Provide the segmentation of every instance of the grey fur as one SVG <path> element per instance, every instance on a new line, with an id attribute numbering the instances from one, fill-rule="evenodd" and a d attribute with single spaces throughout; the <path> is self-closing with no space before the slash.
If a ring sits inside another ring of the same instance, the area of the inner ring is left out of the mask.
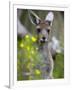
<path id="1" fill-rule="evenodd" d="M 39 44 L 39 51 L 42 55 L 43 56 L 43 64 L 45 64 L 45 66 L 40 66 L 40 69 L 42 71 L 42 77 L 43 79 L 52 79 L 53 78 L 53 68 L 54 68 L 54 62 L 53 61 L 52 55 L 50 49 L 48 48 L 48 44 L 49 44 L 49 35 L 47 31 L 43 29 L 43 30 L 41 30 L 41 32 L 38 34 L 38 37 L 39 37 L 38 39 L 38 43 L 37 44 Z M 37 19 L 39 20 L 39 18 L 37 18 L 37 15 L 34 12 L 30 11 L 30 12 L 32 16 L 30 16 L 30 13 L 29 16 L 31 21 L 33 25 L 35 23 L 35 26 L 37 22 L 36 23 Z M 40 42 L 43 42 L 43 37 L 45 37 L 44 44 L 40 45 Z M 32 17 L 34 14 L 36 18 L 35 22 L 34 21 Z M 43 37 L 40 37 L 40 36 L 43 36 Z M 49 27 L 51 27 L 51 25 Z M 46 16 L 47 17 L 47 16 Z M 53 17 L 52 18 L 53 18 Z M 47 18 L 48 19 L 48 18 Z M 32 20 L 33 20 L 33 21 Z M 52 21 L 51 21 L 52 22 Z"/>

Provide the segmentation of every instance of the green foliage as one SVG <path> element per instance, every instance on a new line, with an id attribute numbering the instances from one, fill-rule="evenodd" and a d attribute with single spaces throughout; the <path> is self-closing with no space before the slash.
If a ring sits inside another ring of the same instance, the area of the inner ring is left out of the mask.
<path id="1" fill-rule="evenodd" d="M 26 35 L 22 40 L 18 40 L 17 45 L 17 51 L 18 49 L 17 54 L 17 79 L 20 80 L 31 80 L 42 79 L 42 75 L 41 77 L 42 73 L 42 72 L 38 67 L 38 65 L 41 66 L 45 65 L 42 63 L 43 56 L 42 58 L 42 56 L 38 51 L 38 47 L 35 42 L 36 42 L 36 38 L 34 37 L 32 37 L 28 35 Z M 53 71 L 54 78 L 63 78 L 64 76 L 64 56 L 62 54 L 58 54 L 55 61 L 54 62 L 54 73 Z"/>
<path id="2" fill-rule="evenodd" d="M 18 45 L 17 46 L 18 50 L 17 53 L 18 51 L 17 56 L 18 59 L 17 64 L 17 69 L 18 73 L 17 71 L 18 77 L 17 76 L 18 80 L 28 80 L 31 79 L 29 80 L 34 79 L 40 79 L 41 77 L 41 72 L 37 67 L 38 64 L 41 64 L 42 66 L 41 61 L 42 57 L 40 53 L 38 51 L 37 45 L 33 43 L 37 42 L 36 41 L 36 38 L 35 37 L 31 37 L 28 35 L 26 35 L 22 40 L 18 41 Z"/>
<path id="3" fill-rule="evenodd" d="M 41 62 L 43 58 L 43 56 L 38 52 L 37 48 L 38 50 L 38 47 L 35 42 L 36 42 L 36 38 L 34 37 L 33 37 L 26 35 L 27 36 L 22 39 L 18 38 L 17 41 L 17 80 L 31 80 L 42 79 L 42 72 L 38 67 L 37 69 L 38 65 L 40 66 L 44 65 L 43 66 L 45 65 Z M 60 11 L 53 11 L 54 13 L 54 19 L 51 32 L 51 36 L 56 36 L 60 41 L 61 42 L 61 46 L 64 47 L 64 12 Z M 64 56 L 63 54 L 59 54 L 56 56 L 56 60 L 54 62 L 54 73 L 53 71 L 54 78 L 63 78 L 64 76 Z M 36 34 L 35 26 L 33 26 L 29 19 L 27 8 L 25 11 L 25 9 L 23 10 L 22 11 L 20 18 L 21 23 L 25 26 L 26 26 L 26 27 L 28 31 L 29 32 L 33 35 L 35 36 Z M 44 10 L 33 10 L 40 18 L 44 20 L 46 15 L 47 15 L 48 11 L 49 10 L 45 11 L 47 10 L 42 11 Z M 18 12 L 17 13 L 18 15 Z"/>
<path id="4" fill-rule="evenodd" d="M 54 78 L 64 78 L 64 55 L 62 54 L 57 54 L 56 59 L 54 62 L 54 73 L 53 74 Z"/>

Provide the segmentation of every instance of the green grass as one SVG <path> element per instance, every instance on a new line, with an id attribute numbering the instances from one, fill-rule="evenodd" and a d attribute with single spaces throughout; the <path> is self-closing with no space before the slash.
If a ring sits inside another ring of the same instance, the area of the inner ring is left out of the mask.
<path id="1" fill-rule="evenodd" d="M 27 36 L 21 40 L 18 40 L 17 49 L 17 80 L 36 80 L 40 79 L 38 80 L 42 79 L 42 75 L 41 77 L 42 73 L 41 72 L 37 67 L 37 65 L 41 65 L 39 66 L 45 65 L 41 62 L 43 58 L 42 56 L 36 49 L 37 47 L 34 43 L 36 39 L 33 37 Z M 64 55 L 62 54 L 57 54 L 56 56 L 56 60 L 54 62 L 54 70 L 53 74 L 54 78 L 59 78 L 57 79 L 62 78 L 64 77 Z M 23 75 L 26 73 L 31 73 L 31 75 Z"/>
<path id="2" fill-rule="evenodd" d="M 63 54 L 59 54 L 56 56 L 56 60 L 54 62 L 54 70 L 53 74 L 54 78 L 64 78 L 64 55 Z"/>

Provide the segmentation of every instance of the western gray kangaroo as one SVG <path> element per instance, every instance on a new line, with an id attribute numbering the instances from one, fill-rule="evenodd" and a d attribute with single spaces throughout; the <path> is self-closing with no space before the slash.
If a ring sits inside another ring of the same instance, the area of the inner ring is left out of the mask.
<path id="1" fill-rule="evenodd" d="M 48 46 L 49 42 L 49 37 L 51 30 L 52 24 L 54 17 L 54 16 L 53 12 L 49 12 L 46 17 L 45 20 L 41 20 L 41 18 L 36 15 L 32 10 L 30 10 L 28 11 L 29 15 L 29 18 L 32 24 L 36 26 L 36 30 L 35 30 L 37 34 L 37 44 L 39 45 L 39 49 L 38 49 L 41 54 L 42 52 L 42 54 L 44 58 L 44 62 L 42 62 L 46 65 L 43 67 L 41 67 L 42 73 L 42 78 L 45 79 L 52 79 L 53 77 L 53 69 L 54 65 L 52 56 L 50 50 Z"/>

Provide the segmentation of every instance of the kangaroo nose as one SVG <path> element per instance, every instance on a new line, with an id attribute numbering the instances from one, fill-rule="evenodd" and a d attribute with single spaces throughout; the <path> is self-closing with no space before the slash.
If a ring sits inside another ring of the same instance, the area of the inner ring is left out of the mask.
<path id="1" fill-rule="evenodd" d="M 42 37 L 43 40 L 45 40 L 45 37 Z"/>

